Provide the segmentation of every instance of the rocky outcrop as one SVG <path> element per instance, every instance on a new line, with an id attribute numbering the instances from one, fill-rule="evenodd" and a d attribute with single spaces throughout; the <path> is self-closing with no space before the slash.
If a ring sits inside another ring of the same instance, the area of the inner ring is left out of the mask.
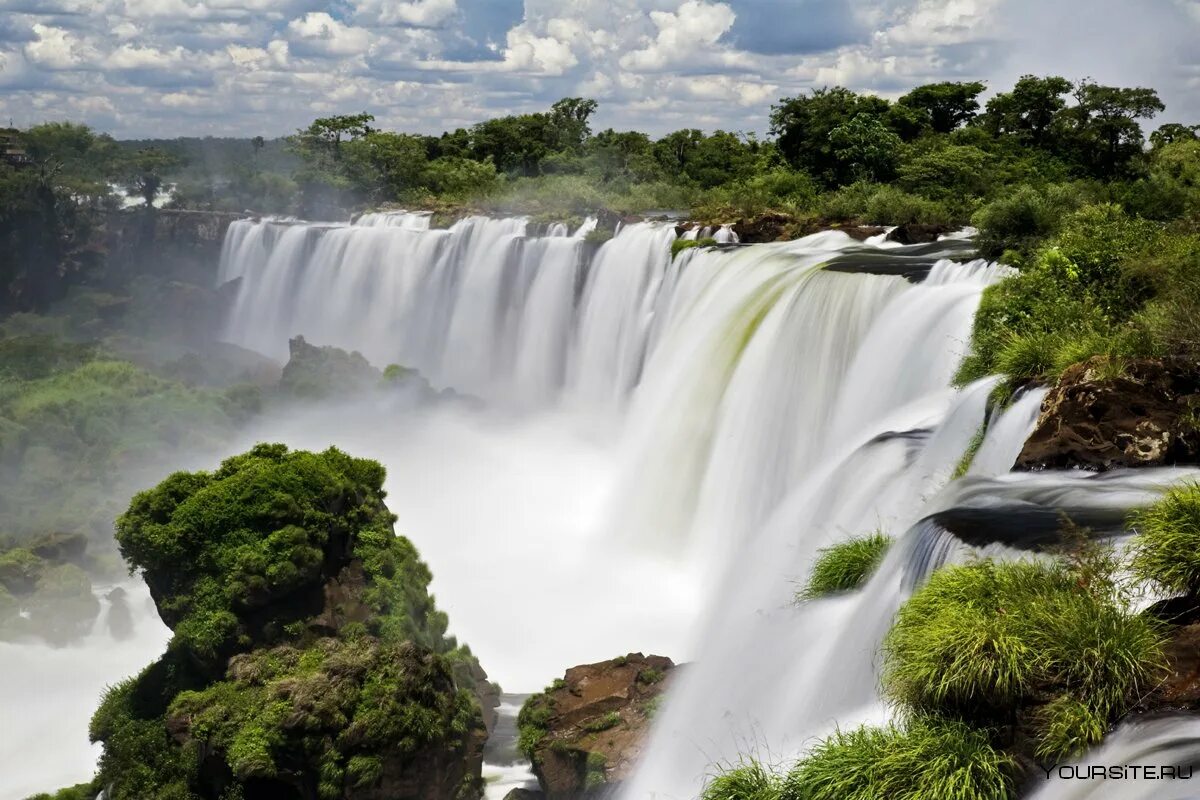
<path id="1" fill-rule="evenodd" d="M 1104 359 L 1096 358 L 1069 368 L 1046 396 L 1037 425 L 1018 458 L 1016 468 L 1026 470 L 1076 468 L 1100 471 L 1121 467 L 1143 467 L 1195 462 L 1200 454 L 1200 432 L 1194 410 L 1200 401 L 1200 363 L 1182 359 L 1139 359 L 1128 362 L 1116 377 Z"/>
<path id="2" fill-rule="evenodd" d="M 609 661 L 574 667 L 545 691 L 528 699 L 519 716 L 521 747 L 530 760 L 545 796 L 551 800 L 606 794 L 630 775 L 644 746 L 652 721 L 663 695 L 678 671 L 670 658 L 634 653 Z"/>
<path id="3" fill-rule="evenodd" d="M 951 226 L 915 223 L 908 223 L 896 227 L 887 235 L 887 240 L 905 245 L 922 244 L 936 242 L 939 237 L 952 231 Z"/>
<path id="4" fill-rule="evenodd" d="M 431 575 L 408 540 L 395 535 L 392 515 L 383 502 L 383 467 L 331 449 L 323 453 L 292 452 L 282 445 L 260 445 L 206 473 L 176 473 L 154 489 L 138 495 L 117 524 L 117 540 L 130 566 L 141 569 L 161 618 L 175 634 L 163 656 L 134 679 L 107 692 L 92 724 L 92 738 L 106 745 L 97 781 L 114 800 L 165 796 L 259 800 L 471 800 L 482 795 L 482 750 L 487 735 L 485 713 L 496 706 L 495 690 L 472 654 L 445 635 L 447 620 L 426 591 Z M 141 742 L 158 742 L 149 758 Z M 126 733 L 136 726 L 142 739 Z"/>

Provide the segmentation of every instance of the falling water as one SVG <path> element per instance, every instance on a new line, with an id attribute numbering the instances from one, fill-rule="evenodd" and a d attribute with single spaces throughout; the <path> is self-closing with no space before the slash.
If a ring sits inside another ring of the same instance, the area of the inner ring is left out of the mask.
<path id="1" fill-rule="evenodd" d="M 952 388 L 980 297 L 1007 270 L 969 257 L 970 242 L 958 236 L 917 247 L 826 232 L 788 243 L 739 247 L 730 228 L 685 233 L 723 243 L 670 256 L 675 227 L 655 222 L 631 223 L 599 247 L 588 240 L 594 219 L 572 232 L 559 224 L 534 237 L 528 220 L 470 217 L 437 231 L 426 214 L 380 213 L 337 225 L 249 219 L 230 226 L 218 278 L 239 283 L 223 338 L 283 360 L 290 336 L 360 351 L 377 366 L 398 363 L 417 368 L 434 383 L 482 398 L 483 408 L 384 411 L 366 401 L 263 422 L 248 438 L 279 438 L 307 448 L 335 443 L 385 462 L 399 525 L 431 563 L 435 588 L 455 627 L 509 691 L 535 691 L 573 664 L 642 648 L 693 661 L 669 699 L 628 797 L 693 798 L 714 765 L 760 749 L 786 761 L 834 726 L 888 718 L 876 690 L 876 650 L 897 607 L 931 569 L 981 553 L 1020 558 L 1066 509 L 1103 528 L 1181 475 L 1160 470 L 1102 476 L 1009 473 L 1041 405 L 1041 392 L 1028 391 L 1004 411 L 988 407 L 996 378 Z M 793 596 L 821 547 L 877 529 L 896 540 L 874 578 L 857 594 L 797 604 Z M 981 428 L 987 433 L 965 478 L 951 480 L 964 453 Z M 154 655 L 139 650 L 106 672 L 103 681 L 134 671 Z M 489 767 L 514 781 L 528 780 L 523 765 L 511 761 Z M 79 700 L 73 713 L 87 714 L 95 697 Z M 59 784 L 40 775 L 30 788 Z"/>

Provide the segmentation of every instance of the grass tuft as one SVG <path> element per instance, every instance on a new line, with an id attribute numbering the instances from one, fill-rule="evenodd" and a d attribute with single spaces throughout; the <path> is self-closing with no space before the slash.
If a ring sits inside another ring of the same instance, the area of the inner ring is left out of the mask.
<path id="1" fill-rule="evenodd" d="M 806 585 L 797 595 L 797 600 L 802 601 L 857 589 L 870 577 L 882 559 L 891 543 L 891 539 L 880 530 L 868 535 L 850 539 L 819 551 L 810 577 Z"/>
<path id="2" fill-rule="evenodd" d="M 1131 570 L 1138 579 L 1155 583 L 1169 591 L 1190 594 L 1200 593 L 1200 483 L 1188 482 L 1170 489 L 1152 506 L 1134 514 L 1131 520 L 1137 534 L 1133 540 Z"/>

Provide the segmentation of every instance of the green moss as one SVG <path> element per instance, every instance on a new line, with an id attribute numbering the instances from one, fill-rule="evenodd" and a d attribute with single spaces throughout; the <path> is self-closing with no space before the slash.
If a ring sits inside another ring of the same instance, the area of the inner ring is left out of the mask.
<path id="1" fill-rule="evenodd" d="M 866 727 L 847 732 L 839 731 L 821 743 L 788 774 L 780 794 L 781 800 L 915 800 L 1008 800 L 1015 796 L 1013 759 L 992 745 L 987 734 L 961 722 L 919 716 L 903 726 L 879 729 Z"/>
<path id="2" fill-rule="evenodd" d="M 720 771 L 708 780 L 700 796 L 700 800 L 779 800 L 782 787 L 782 778 L 758 761 L 753 759 L 749 759 Z"/>
<path id="3" fill-rule="evenodd" d="M 636 680 L 640 683 L 647 685 L 653 685 L 658 683 L 665 677 L 665 673 L 661 670 L 651 667 L 639 671 Z"/>
<path id="4" fill-rule="evenodd" d="M 584 236 L 584 241 L 591 244 L 598 245 L 602 244 L 612 239 L 615 234 L 615 230 L 607 227 L 597 227 Z"/>
<path id="5" fill-rule="evenodd" d="M 585 791 L 593 790 L 605 785 L 607 781 L 607 758 L 599 752 L 588 752 L 585 764 L 584 787 Z"/>
<path id="6" fill-rule="evenodd" d="M 710 237 L 688 240 L 682 239 L 677 239 L 672 242 L 671 253 L 673 258 L 677 256 L 684 250 L 695 247 L 705 247 L 714 246 L 718 244 L 716 240 Z"/>
<path id="7" fill-rule="evenodd" d="M 196 791 L 195 755 L 198 750 L 223 760 L 236 783 L 308 780 L 322 799 L 337 800 L 349 786 L 369 786 L 391 765 L 432 749 L 459 755 L 473 729 L 483 725 L 471 675 L 479 668 L 469 650 L 444 636 L 446 620 L 426 591 L 430 575 L 410 543 L 392 533 L 393 516 L 383 504 L 383 467 L 331 449 L 323 453 L 291 452 L 283 445 L 261 445 L 207 473 L 178 473 L 136 497 L 118 523 L 118 542 L 131 564 L 144 570 L 162 616 L 175 630 L 166 655 L 136 679 L 111 691 L 93 720 L 92 737 L 105 743 L 99 779 L 112 789 L 113 800 Z M 328 598 L 326 580 L 339 575 L 344 596 L 322 609 Z M 352 618 L 345 636 L 330 636 L 330 619 Z M 139 749 L 163 744 L 160 756 L 143 765 Z"/>
<path id="8" fill-rule="evenodd" d="M 1112 579 L 1115 563 L 1105 555 L 1090 555 L 1076 563 L 978 563 L 939 571 L 902 607 L 885 642 L 883 686 L 889 698 L 921 712 L 961 714 L 974 720 L 1005 719 L 1014 709 L 1048 694 L 1068 694 L 1104 720 L 1116 719 L 1130 708 L 1140 693 L 1151 687 L 1163 663 L 1163 635 L 1148 618 L 1129 612 Z M 1054 748 L 1048 739 L 1037 746 Z M 1055 742 L 1065 737 L 1057 732 Z"/>
<path id="9" fill-rule="evenodd" d="M 590 733 L 596 733 L 608 730 L 613 728 L 620 724 L 621 720 L 618 712 L 610 712 L 600 717 L 586 722 L 582 726 L 584 730 Z"/>
<path id="10" fill-rule="evenodd" d="M 1134 514 L 1130 520 L 1137 533 L 1133 540 L 1131 569 L 1138 578 L 1154 583 L 1171 592 L 1193 594 L 1200 593 L 1200 483 L 1184 483 L 1167 490 L 1161 499 L 1148 508 Z"/>
<path id="11" fill-rule="evenodd" d="M 797 596 L 797 600 L 808 600 L 836 593 L 857 589 L 868 579 L 884 556 L 891 543 L 891 538 L 878 531 L 869 535 L 854 538 L 819 551 L 807 584 Z"/>
<path id="12" fill-rule="evenodd" d="M 0 554 L 0 585 L 15 595 L 23 595 L 31 593 L 36 587 L 48 565 L 43 559 L 24 548 L 15 548 Z"/>
<path id="13" fill-rule="evenodd" d="M 552 700 L 544 693 L 538 693 L 527 698 L 518 714 L 518 749 L 532 760 L 535 750 L 544 738 L 547 732 L 548 724 L 553 712 Z"/>

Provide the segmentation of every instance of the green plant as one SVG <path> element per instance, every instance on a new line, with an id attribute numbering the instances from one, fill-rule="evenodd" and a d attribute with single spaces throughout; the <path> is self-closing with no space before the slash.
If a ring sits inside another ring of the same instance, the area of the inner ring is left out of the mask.
<path id="1" fill-rule="evenodd" d="M 1033 724 L 1037 737 L 1036 757 L 1047 762 L 1063 760 L 1081 754 L 1085 749 L 1101 742 L 1108 728 L 1108 720 L 1105 714 L 1098 712 L 1095 708 L 1073 696 L 1064 694 L 1037 709 L 1033 718 Z"/>
<path id="2" fill-rule="evenodd" d="M 613 728 L 620 724 L 621 718 L 617 712 L 609 712 L 603 716 L 584 722 L 582 726 L 584 730 L 590 733 L 596 733 L 608 730 Z"/>
<path id="3" fill-rule="evenodd" d="M 1136 532 L 1132 545 L 1131 570 L 1138 579 L 1156 584 L 1171 592 L 1193 595 L 1200 593 L 1200 483 L 1188 482 L 1169 488 L 1157 502 L 1133 515 L 1130 521 Z"/>
<path id="4" fill-rule="evenodd" d="M 756 759 L 747 759 L 736 764 L 723 768 L 708 780 L 700 796 L 700 800 L 779 800 L 782 784 L 782 778 L 769 768 Z"/>
<path id="5" fill-rule="evenodd" d="M 1150 619 L 1126 610 L 1125 599 L 1113 578 L 1116 562 L 1107 552 L 1085 549 L 1065 561 L 995 563 L 988 561 L 938 571 L 901 609 L 885 641 L 883 687 L 889 698 L 919 712 L 960 714 L 975 719 L 1003 719 L 1016 708 L 1048 693 L 1068 694 L 1099 717 L 1109 721 L 1126 712 L 1139 693 L 1151 685 L 1163 664 L 1163 634 Z M 1054 741 L 1061 742 L 1065 734 L 1056 729 Z M 1038 745 L 1052 748 L 1058 745 L 1049 742 Z"/>
<path id="6" fill-rule="evenodd" d="M 918 716 L 899 726 L 839 731 L 819 744 L 791 770 L 783 784 L 780 800 L 974 800 L 1009 800 L 1015 796 L 1015 760 L 993 746 L 987 733 L 955 720 Z"/>
<path id="7" fill-rule="evenodd" d="M 884 556 L 892 540 L 880 530 L 867 535 L 850 539 L 819 551 L 807 584 L 797 595 L 797 600 L 808 600 L 840 592 L 851 591 L 858 588 L 868 579 Z"/>

